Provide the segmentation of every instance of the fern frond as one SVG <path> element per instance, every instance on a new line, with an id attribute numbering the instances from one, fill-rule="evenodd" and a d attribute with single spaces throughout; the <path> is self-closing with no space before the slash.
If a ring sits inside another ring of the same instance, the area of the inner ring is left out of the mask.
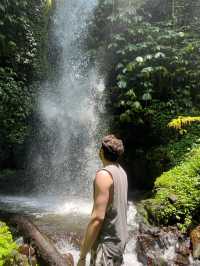
<path id="1" fill-rule="evenodd" d="M 172 120 L 168 125 L 168 127 L 173 128 L 177 130 L 180 130 L 185 126 L 189 125 L 194 122 L 200 122 L 200 116 L 196 117 L 192 117 L 190 116 L 186 117 L 180 116 L 177 118 Z"/>

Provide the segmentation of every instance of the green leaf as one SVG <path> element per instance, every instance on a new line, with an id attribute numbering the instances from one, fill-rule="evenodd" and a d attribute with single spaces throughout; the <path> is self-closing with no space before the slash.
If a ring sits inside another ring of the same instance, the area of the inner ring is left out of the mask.
<path id="1" fill-rule="evenodd" d="M 136 97 L 136 95 L 133 89 L 129 89 L 131 90 L 127 90 L 129 91 L 125 94 L 128 96 L 133 99 L 137 98 Z"/>
<path id="2" fill-rule="evenodd" d="M 133 101 L 132 107 L 133 109 L 140 110 L 142 109 L 142 107 L 139 101 L 135 101 L 134 103 Z"/>
<path id="3" fill-rule="evenodd" d="M 131 121 L 130 112 L 126 111 L 126 112 L 120 115 L 120 120 L 121 122 L 130 123 Z"/>
<path id="4" fill-rule="evenodd" d="M 148 93 L 143 94 L 142 99 L 142 100 L 147 101 L 153 100 L 152 99 L 152 98 L 151 94 L 147 92 Z"/>
<path id="5" fill-rule="evenodd" d="M 116 70 L 123 68 L 125 66 L 121 63 L 118 63 L 116 67 Z"/>
<path id="6" fill-rule="evenodd" d="M 127 82 L 123 80 L 121 80 L 117 83 L 118 85 L 118 87 L 122 89 L 126 88 L 127 84 Z"/>

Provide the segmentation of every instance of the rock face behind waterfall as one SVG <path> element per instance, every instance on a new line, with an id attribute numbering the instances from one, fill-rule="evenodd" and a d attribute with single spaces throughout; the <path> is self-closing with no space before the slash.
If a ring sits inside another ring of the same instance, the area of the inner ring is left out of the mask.
<path id="1" fill-rule="evenodd" d="M 136 251 L 137 251 L 139 261 L 144 265 L 151 266 L 186 266 L 191 265 L 195 266 L 200 265 L 200 261 L 192 261 L 192 253 L 191 249 L 190 238 L 186 236 L 181 234 L 179 230 L 175 227 L 166 227 L 160 228 L 147 225 L 143 223 L 140 223 L 137 241 Z"/>

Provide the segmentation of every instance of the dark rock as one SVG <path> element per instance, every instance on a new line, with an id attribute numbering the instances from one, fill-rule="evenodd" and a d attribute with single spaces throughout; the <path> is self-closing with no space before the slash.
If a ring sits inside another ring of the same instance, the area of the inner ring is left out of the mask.
<path id="1" fill-rule="evenodd" d="M 193 230 L 192 231 L 190 235 L 190 237 L 192 244 L 193 253 L 193 257 L 196 259 L 200 258 L 200 226 L 198 226 Z"/>
<path id="2" fill-rule="evenodd" d="M 191 253 L 190 244 L 190 240 L 188 239 L 179 239 L 175 248 L 176 253 L 181 254 L 187 256 L 189 256 Z"/>
<path id="3" fill-rule="evenodd" d="M 180 239 L 180 237 L 177 243 L 175 248 L 176 256 L 174 260 L 177 265 L 181 265 L 185 266 L 190 265 L 190 262 L 189 257 L 191 253 L 190 246 L 190 241 L 187 237 L 187 239 Z"/>
<path id="4" fill-rule="evenodd" d="M 139 232 L 141 232 L 141 233 L 145 232 L 145 234 L 149 234 L 154 236 L 158 236 L 160 231 L 161 230 L 157 227 L 153 227 L 149 225 L 142 223 L 140 223 L 139 226 Z"/>
<path id="5" fill-rule="evenodd" d="M 28 257 L 32 256 L 36 253 L 35 252 L 34 248 L 28 245 L 29 244 L 25 244 L 21 246 L 20 246 L 18 250 L 20 254 L 25 255 Z"/>
<path id="6" fill-rule="evenodd" d="M 168 199 L 171 204 L 172 204 L 176 203 L 178 199 L 176 195 L 174 194 L 170 194 L 172 195 L 169 195 Z"/>
<path id="7" fill-rule="evenodd" d="M 182 256 L 181 254 L 177 254 L 174 260 L 174 264 L 177 265 L 182 266 L 186 266 L 190 265 L 190 262 L 188 257 L 186 256 Z"/>
<path id="8" fill-rule="evenodd" d="M 183 266 L 190 265 L 189 257 L 191 253 L 190 248 L 190 240 L 186 236 L 182 235 L 176 227 L 166 227 L 160 228 L 151 226 L 144 224 L 140 224 L 139 229 L 137 240 L 136 249 L 138 256 L 138 260 L 144 265 L 149 266 L 153 265 L 164 266 Z"/>

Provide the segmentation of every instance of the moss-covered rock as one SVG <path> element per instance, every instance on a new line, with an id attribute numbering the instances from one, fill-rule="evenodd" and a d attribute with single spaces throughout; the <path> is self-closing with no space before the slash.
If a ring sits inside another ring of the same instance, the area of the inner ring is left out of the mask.
<path id="1" fill-rule="evenodd" d="M 146 210 L 148 214 L 148 220 L 156 224 L 168 225 L 172 225 L 176 224 L 180 229 L 184 230 L 188 228 L 192 223 L 199 222 L 199 218 L 198 213 L 200 209 L 200 146 L 195 146 L 185 157 L 182 162 L 170 170 L 164 173 L 156 179 L 154 190 L 154 196 L 150 199 L 146 200 L 142 203 L 144 210 Z"/>

